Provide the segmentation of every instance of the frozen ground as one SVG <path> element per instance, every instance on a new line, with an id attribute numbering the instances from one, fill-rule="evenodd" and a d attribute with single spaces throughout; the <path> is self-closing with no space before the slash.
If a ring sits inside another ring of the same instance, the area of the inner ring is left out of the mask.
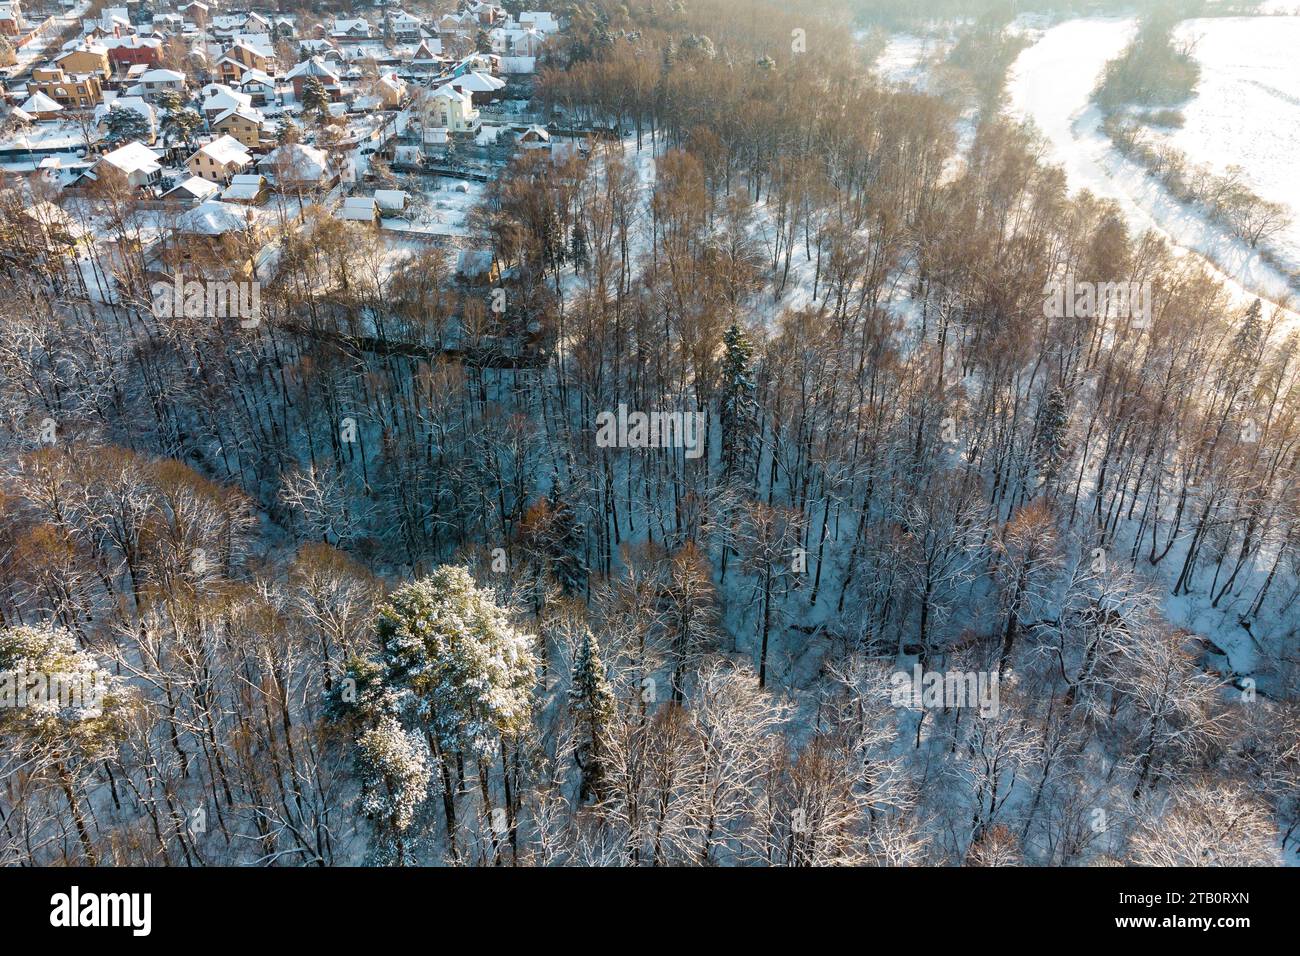
<path id="1" fill-rule="evenodd" d="M 1101 116 L 1089 99 L 1103 65 L 1119 53 L 1136 27 L 1132 18 L 1094 18 L 1071 20 L 1052 27 L 1019 56 L 1008 77 L 1008 105 L 1012 114 L 1032 121 L 1047 140 L 1047 159 L 1064 167 L 1071 190 L 1084 189 L 1117 202 L 1133 231 L 1153 230 L 1167 237 L 1180 251 L 1196 253 L 1238 299 L 1258 296 L 1274 304 L 1287 294 L 1286 276 L 1263 262 L 1253 250 L 1172 198 L 1141 166 L 1118 155 L 1100 128 Z M 1293 60 L 1283 59 L 1281 65 L 1293 64 Z"/>
<path id="2" fill-rule="evenodd" d="M 1300 47 L 1300 16 L 1195 19 L 1179 24 L 1177 37 L 1195 41 L 1194 54 L 1202 69 L 1195 97 L 1183 108 L 1185 125 L 1167 138 L 1194 163 L 1206 164 L 1219 173 L 1232 164 L 1242 167 L 1249 187 L 1265 199 L 1286 204 L 1295 217 L 1288 231 L 1272 240 L 1273 251 L 1291 268 L 1300 270 L 1300 108 L 1300 68 L 1295 60 Z"/>

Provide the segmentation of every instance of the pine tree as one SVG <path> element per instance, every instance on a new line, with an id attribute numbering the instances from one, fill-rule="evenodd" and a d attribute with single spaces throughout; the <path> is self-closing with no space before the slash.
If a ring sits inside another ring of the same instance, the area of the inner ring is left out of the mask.
<path id="1" fill-rule="evenodd" d="M 84 782 L 94 766 L 112 758 L 118 743 L 124 738 L 137 699 L 133 691 L 90 653 L 80 650 L 71 632 L 46 623 L 34 626 L 21 625 L 0 631 L 0 699 L 22 692 L 27 697 L 15 706 L 7 699 L 0 708 L 0 740 L 20 752 L 25 774 L 32 779 L 48 776 L 64 796 L 87 863 L 97 866 L 98 860 L 85 807 Z"/>
<path id="2" fill-rule="evenodd" d="M 143 141 L 149 139 L 152 133 L 151 123 L 147 117 L 133 108 L 125 107 L 114 107 L 109 110 L 106 121 L 106 141 L 114 145 L 137 141 Z"/>
<path id="3" fill-rule="evenodd" d="M 328 116 L 330 97 L 320 76 L 310 75 L 303 81 L 301 102 L 303 114 L 315 114 L 322 120 Z"/>
<path id="4" fill-rule="evenodd" d="M 724 474 L 745 476 L 751 473 L 756 463 L 756 422 L 755 385 L 752 365 L 753 345 L 738 323 L 733 323 L 724 334 L 725 353 L 722 365 L 720 407 L 721 442 Z"/>
<path id="5" fill-rule="evenodd" d="M 371 846 L 370 860 L 377 865 L 406 865 L 409 861 L 408 833 L 425 798 L 432 773 L 427 745 L 419 734 L 404 730 L 397 718 L 386 715 L 375 726 L 361 734 L 357 742 L 355 769 L 361 787 L 360 808 L 375 827 L 375 839 Z"/>
<path id="6" fill-rule="evenodd" d="M 1035 457 L 1039 473 L 1045 485 L 1050 485 L 1057 477 L 1068 451 L 1068 412 L 1065 394 L 1058 385 L 1049 390 L 1042 403 L 1038 433 L 1035 442 Z"/>
<path id="7" fill-rule="evenodd" d="M 577 648 L 573 665 L 571 684 L 568 695 L 570 710 L 578 726 L 581 737 L 574 758 L 583 774 L 579 798 L 582 803 L 594 796 L 598 801 L 604 796 L 606 771 L 603 753 L 603 742 L 615 715 L 615 700 L 595 641 L 591 632 L 586 630 Z"/>
<path id="8" fill-rule="evenodd" d="M 570 258 L 577 268 L 584 268 L 588 262 L 587 253 L 587 242 L 585 232 L 581 222 L 576 222 L 573 228 L 570 240 Z"/>
<path id="9" fill-rule="evenodd" d="M 581 589 L 586 572 L 582 555 L 585 527 L 568 501 L 563 496 L 560 488 L 557 484 L 552 486 L 548 499 L 551 519 L 550 524 L 550 546 L 556 577 L 567 594 L 572 594 Z"/>

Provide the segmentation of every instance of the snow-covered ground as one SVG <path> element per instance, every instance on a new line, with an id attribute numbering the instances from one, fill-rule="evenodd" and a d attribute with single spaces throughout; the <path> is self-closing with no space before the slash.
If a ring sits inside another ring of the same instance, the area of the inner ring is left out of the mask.
<path id="1" fill-rule="evenodd" d="M 1122 51 L 1137 25 L 1132 18 L 1089 18 L 1070 20 L 1050 28 L 1017 58 L 1008 77 L 1008 107 L 1013 115 L 1031 120 L 1047 140 L 1047 159 L 1064 167 L 1071 190 L 1084 189 L 1117 202 L 1133 231 L 1153 230 L 1167 237 L 1178 250 L 1200 254 L 1208 267 L 1239 300 L 1257 296 L 1273 304 L 1287 295 L 1287 276 L 1262 261 L 1256 251 L 1172 198 L 1141 166 L 1120 156 L 1100 128 L 1101 116 L 1089 99 L 1103 65 Z M 1278 60 L 1278 69 L 1288 66 L 1291 60 Z M 1226 142 L 1224 150 L 1237 149 L 1237 144 Z"/>
<path id="2" fill-rule="evenodd" d="M 1184 107 L 1185 125 L 1167 138 L 1192 161 L 1222 172 L 1230 165 L 1240 166 L 1251 189 L 1263 198 L 1289 206 L 1294 218 L 1289 230 L 1270 241 L 1275 253 L 1289 266 L 1300 271 L 1300 106 L 1300 69 L 1295 60 L 1300 47 L 1300 16 L 1193 19 L 1178 25 L 1176 36 L 1194 41 L 1194 54 L 1202 70 L 1195 97 Z"/>
<path id="3" fill-rule="evenodd" d="M 934 36 L 921 36 L 905 33 L 892 35 L 874 65 L 875 72 L 886 82 L 911 85 L 923 88 L 925 76 L 925 61 L 943 46 Z"/>

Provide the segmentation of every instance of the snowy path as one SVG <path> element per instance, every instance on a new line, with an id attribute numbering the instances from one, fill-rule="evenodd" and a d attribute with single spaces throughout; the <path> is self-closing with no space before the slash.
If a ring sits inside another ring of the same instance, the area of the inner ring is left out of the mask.
<path id="1" fill-rule="evenodd" d="M 1103 65 L 1119 53 L 1133 33 L 1134 19 L 1074 19 L 1050 28 L 1012 64 L 1008 84 L 1009 107 L 1013 115 L 1032 120 L 1048 141 L 1046 159 L 1063 167 L 1071 189 L 1087 188 L 1094 194 L 1117 202 L 1133 231 L 1153 230 L 1167 238 L 1180 253 L 1194 253 L 1240 302 L 1257 296 L 1274 304 L 1286 296 L 1286 277 L 1264 263 L 1245 245 L 1168 196 L 1163 189 L 1142 167 L 1119 156 L 1100 129 L 1101 116 L 1089 99 Z M 1290 322 L 1300 322 L 1300 315 L 1290 312 Z"/>

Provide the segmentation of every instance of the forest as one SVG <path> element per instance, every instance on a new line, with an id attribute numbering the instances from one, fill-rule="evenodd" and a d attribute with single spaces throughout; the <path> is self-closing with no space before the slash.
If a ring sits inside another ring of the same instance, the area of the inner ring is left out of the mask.
<path id="1" fill-rule="evenodd" d="M 969 20 L 928 93 L 880 82 L 862 45 L 865 0 L 588 0 L 555 8 L 566 28 L 540 64 L 536 100 L 568 122 L 613 131 L 563 159 L 522 150 L 472 213 L 501 278 L 468 283 L 444 248 L 396 257 L 377 232 L 309 206 L 302 222 L 281 215 L 276 256 L 258 265 L 259 321 L 154 314 L 138 216 L 124 185 L 108 179 L 33 229 L 32 200 L 8 189 L 0 202 L 0 672 L 78 673 L 102 691 L 96 708 L 0 708 L 0 864 L 147 866 L 1283 865 L 1300 851 L 1300 334 L 1272 304 L 1240 299 L 1153 234 L 1132 234 L 1112 203 L 1067 190 L 1061 170 L 1042 163 L 1037 134 L 1001 111 L 1002 85 L 1016 46 L 999 8 Z M 621 411 L 699 416 L 704 442 L 598 441 L 599 424 Z M 1150 309 L 1046 309 L 1048 288 L 1064 281 L 1145 288 Z M 916 672 L 945 677 L 938 698 L 898 690 Z M 996 698 L 992 709 L 948 695 L 965 677 Z M 90 246 L 70 238 L 64 216 L 100 235 Z"/>

